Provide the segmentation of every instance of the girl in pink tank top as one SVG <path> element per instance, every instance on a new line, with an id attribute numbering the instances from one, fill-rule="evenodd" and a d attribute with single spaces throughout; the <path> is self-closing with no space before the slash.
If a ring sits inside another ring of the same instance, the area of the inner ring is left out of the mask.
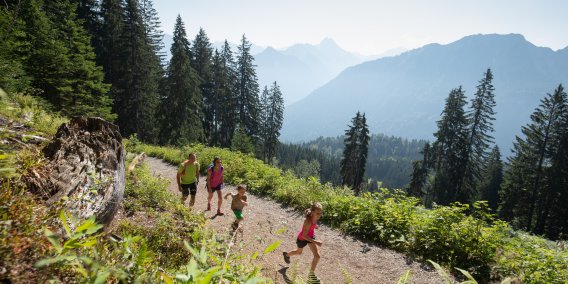
<path id="1" fill-rule="evenodd" d="M 318 247 L 322 245 L 322 241 L 316 240 L 315 231 L 318 227 L 317 222 L 323 214 L 323 209 L 321 204 L 315 201 L 308 210 L 307 208 L 304 213 L 305 219 L 301 231 L 298 233 L 296 243 L 298 247 L 294 250 L 287 252 L 283 252 L 284 261 L 289 264 L 290 262 L 290 256 L 302 254 L 303 248 L 308 245 L 313 254 L 313 259 L 311 265 L 310 273 L 308 277 L 313 283 L 319 283 L 319 279 L 315 276 L 314 272 L 320 258 L 320 251 Z"/>

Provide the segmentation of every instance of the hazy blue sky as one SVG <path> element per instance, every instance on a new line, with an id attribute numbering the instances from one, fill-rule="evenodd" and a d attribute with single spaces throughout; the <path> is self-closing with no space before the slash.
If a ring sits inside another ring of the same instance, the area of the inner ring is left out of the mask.
<path id="1" fill-rule="evenodd" d="M 244 33 L 251 42 L 258 45 L 282 48 L 298 43 L 316 44 L 326 37 L 334 39 L 343 49 L 368 55 L 381 53 L 389 49 L 400 47 L 410 49 L 434 42 L 444 44 L 457 40 L 467 35 L 497 33 L 501 34 L 516 33 L 523 34 L 527 40 L 538 46 L 545 46 L 556 50 L 568 46 L 568 0 L 397 0 L 287 0 L 283 1 L 265 0 L 202 0 L 198 1 L 178 0 L 154 0 L 154 7 L 158 11 L 165 33 L 172 34 L 176 16 L 180 14 L 185 23 L 189 38 L 193 39 L 199 28 L 203 27 L 212 42 L 226 40 L 237 44 Z"/>

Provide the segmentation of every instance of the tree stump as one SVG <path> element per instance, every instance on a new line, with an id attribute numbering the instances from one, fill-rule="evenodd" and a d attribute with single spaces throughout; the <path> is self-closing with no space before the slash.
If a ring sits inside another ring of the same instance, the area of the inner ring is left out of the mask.
<path id="1" fill-rule="evenodd" d="M 118 126 L 110 123 L 100 118 L 88 118 L 80 116 L 73 117 L 69 123 L 60 126 L 53 141 L 45 147 L 43 151 L 48 162 L 44 167 L 35 170 L 25 178 L 30 191 L 40 194 L 50 205 L 61 200 L 67 211 L 80 218 L 87 218 L 95 214 L 98 222 L 106 225 L 112 220 L 123 197 L 125 186 L 125 152 Z"/>

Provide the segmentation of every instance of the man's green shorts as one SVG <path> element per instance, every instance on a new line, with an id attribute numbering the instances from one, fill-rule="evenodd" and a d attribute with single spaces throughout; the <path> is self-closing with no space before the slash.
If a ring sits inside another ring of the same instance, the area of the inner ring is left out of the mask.
<path id="1" fill-rule="evenodd" d="M 244 217 L 242 210 L 233 210 L 234 213 L 237 219 L 243 219 Z"/>

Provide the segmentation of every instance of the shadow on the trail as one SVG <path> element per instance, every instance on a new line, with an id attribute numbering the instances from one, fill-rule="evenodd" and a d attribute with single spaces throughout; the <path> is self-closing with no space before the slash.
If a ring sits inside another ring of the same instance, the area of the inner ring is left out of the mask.
<path id="1" fill-rule="evenodd" d="M 287 272 L 287 271 L 289 267 L 284 267 L 277 271 L 281 274 L 282 274 L 283 278 L 285 282 L 285 283 L 290 284 L 292 284 L 293 283 L 291 279 L 288 277 Z"/>
<path id="2" fill-rule="evenodd" d="M 222 214 L 224 215 L 215 214 L 211 216 L 210 219 L 212 220 L 217 218 L 218 217 L 223 217 L 226 215 Z"/>

